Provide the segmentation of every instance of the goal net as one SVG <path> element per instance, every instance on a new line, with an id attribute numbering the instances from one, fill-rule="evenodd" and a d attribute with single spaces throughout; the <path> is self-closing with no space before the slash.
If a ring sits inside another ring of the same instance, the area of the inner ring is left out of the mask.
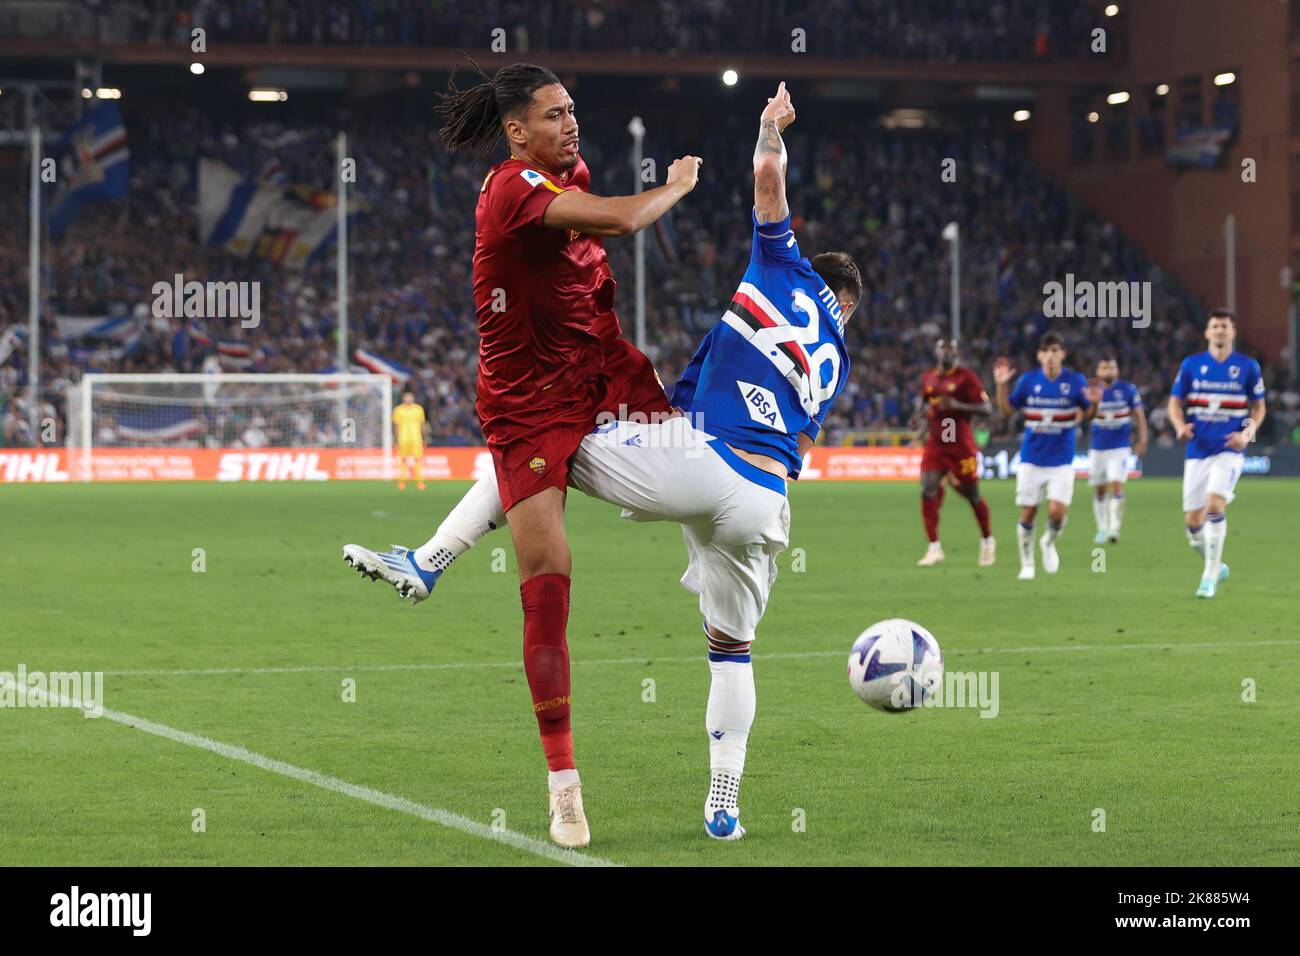
<path id="1" fill-rule="evenodd" d="M 391 459 L 392 431 L 389 424 L 393 401 L 393 383 L 387 376 L 367 374 L 152 374 L 86 374 L 69 396 L 68 442 L 78 453 L 80 478 L 103 477 L 95 458 L 115 455 L 125 460 L 124 450 L 159 449 L 247 450 L 251 452 L 336 449 L 372 459 L 385 474 Z"/>

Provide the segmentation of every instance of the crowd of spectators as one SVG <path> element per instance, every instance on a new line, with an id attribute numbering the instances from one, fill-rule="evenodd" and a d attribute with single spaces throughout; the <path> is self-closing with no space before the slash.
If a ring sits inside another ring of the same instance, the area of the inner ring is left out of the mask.
<path id="1" fill-rule="evenodd" d="M 718 0 L 327 0 L 97 0 L 84 6 L 87 25 L 103 41 L 191 44 L 191 29 L 203 27 L 211 43 L 405 47 L 485 48 L 497 29 L 505 30 L 508 49 L 523 54 L 548 51 L 618 51 L 633 54 L 769 54 L 790 52 L 793 29 L 804 29 L 808 52 L 830 57 L 920 60 L 933 62 L 1046 60 L 1089 55 L 1092 29 L 1102 26 L 1115 35 L 1110 48 L 1113 54 L 1122 40 L 1117 21 L 1104 16 L 1101 0 L 752 0 L 740 5 Z"/>
<path id="2" fill-rule="evenodd" d="M 1118 232 L 1036 171 L 1016 135 L 989 124 L 911 131 L 845 124 L 809 108 L 788 137 L 790 204 L 803 253 L 842 249 L 852 254 L 863 270 L 866 298 L 845 332 L 854 368 L 826 424 L 826 441 L 843 442 L 907 427 L 922 371 L 931 364 L 934 338 L 949 329 L 949 276 L 944 226 L 956 221 L 961 231 L 961 335 L 965 359 L 990 383 L 992 360 L 1005 354 L 1022 370 L 1033 367 L 1037 339 L 1049 326 L 1066 335 L 1071 363 L 1090 373 L 1099 354 L 1113 350 L 1153 411 L 1162 404 L 1179 358 L 1200 348 L 1205 308 Z M 198 242 L 195 160 L 215 158 L 247 174 L 325 186 L 331 181 L 334 124 L 249 123 L 170 103 L 167 110 L 124 107 L 132 156 L 130 199 L 87 208 L 60 245 L 49 244 L 41 381 L 54 415 L 61 413 L 61 391 L 84 371 L 203 370 L 223 365 L 185 322 L 149 315 L 150 287 L 181 272 L 187 280 L 259 280 L 263 318 L 258 328 L 208 328 L 210 339 L 246 341 L 250 352 L 240 371 L 324 371 L 335 367 L 334 256 L 325 254 L 300 273 L 235 258 Z M 477 344 L 471 280 L 475 201 L 486 166 L 442 151 L 429 120 L 366 110 L 345 118 L 367 210 L 350 229 L 352 343 L 414 369 L 409 385 L 426 408 L 437 444 L 481 442 L 473 407 Z M 699 339 L 723 311 L 749 260 L 753 122 L 729 116 L 689 130 L 650 118 L 645 152 L 665 171 L 672 157 L 689 151 L 706 158 L 701 183 L 648 238 L 647 349 L 668 384 L 684 369 Z M 1151 325 L 1139 330 L 1122 318 L 1049 320 L 1044 314 L 1043 286 L 1070 273 L 1080 280 L 1152 283 Z M 598 194 L 629 193 L 632 174 L 621 116 L 583 116 L 582 152 Z M 0 236 L 0 328 L 26 321 L 25 203 L 12 195 L 0 201 L 11 227 Z M 116 309 L 139 315 L 139 332 L 129 346 L 62 341 L 54 315 L 101 315 Z M 19 402 L 27 370 L 21 344 L 0 369 L 0 401 L 5 410 L 5 444 L 28 442 Z M 607 240 L 625 331 L 633 326 L 633 240 Z M 1278 407 L 1274 434 L 1285 435 L 1300 399 L 1292 393 Z M 1173 441 L 1158 412 L 1152 411 L 1158 441 Z M 944 182 L 945 159 L 955 159 L 955 181 Z"/>

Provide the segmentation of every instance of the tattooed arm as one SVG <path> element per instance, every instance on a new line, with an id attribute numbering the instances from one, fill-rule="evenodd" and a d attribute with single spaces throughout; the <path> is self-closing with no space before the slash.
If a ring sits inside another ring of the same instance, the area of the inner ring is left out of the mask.
<path id="1" fill-rule="evenodd" d="M 780 133 L 795 119 L 795 112 L 783 81 L 774 97 L 770 99 L 760 118 L 760 130 L 754 154 L 754 205 L 758 223 L 775 222 L 785 219 L 789 212 L 785 190 L 785 175 L 788 155 Z"/>

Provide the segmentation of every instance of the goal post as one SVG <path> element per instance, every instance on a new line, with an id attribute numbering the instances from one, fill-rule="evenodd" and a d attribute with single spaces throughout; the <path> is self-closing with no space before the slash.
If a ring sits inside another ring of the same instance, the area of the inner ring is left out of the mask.
<path id="1" fill-rule="evenodd" d="M 285 467 L 286 453 L 328 452 L 332 455 L 345 455 L 352 464 L 365 461 L 365 477 L 390 478 L 392 471 L 392 435 L 393 381 L 387 375 L 347 373 L 295 374 L 255 373 L 89 373 L 70 390 L 68 434 L 74 475 L 85 482 L 101 476 L 105 459 L 118 458 L 123 468 L 129 467 L 129 456 L 151 448 L 180 462 L 186 449 L 203 456 L 218 451 L 237 453 L 271 469 Z M 321 455 L 309 456 L 301 467 L 311 468 Z"/>

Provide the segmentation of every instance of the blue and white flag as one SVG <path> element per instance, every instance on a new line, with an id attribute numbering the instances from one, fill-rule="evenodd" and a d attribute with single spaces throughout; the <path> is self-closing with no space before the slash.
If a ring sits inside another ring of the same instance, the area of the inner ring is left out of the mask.
<path id="1" fill-rule="evenodd" d="M 369 350 L 359 348 L 354 351 L 353 360 L 367 371 L 376 374 L 386 375 L 399 384 L 409 379 L 413 373 L 412 369 L 408 368 L 393 360 L 385 358 Z"/>
<path id="2" fill-rule="evenodd" d="M 336 225 L 336 198 L 333 192 L 306 186 L 279 184 L 250 179 L 218 162 L 202 159 L 199 166 L 199 201 L 200 241 L 207 246 L 220 248 L 238 257 L 271 261 L 293 270 L 301 270 L 334 239 Z M 352 196 L 349 200 L 349 216 L 362 210 L 364 202 Z"/>
<path id="3" fill-rule="evenodd" d="M 127 137 L 117 105 L 112 102 L 105 102 L 84 116 L 68 130 L 51 151 L 57 163 L 57 178 L 49 212 L 50 236 L 58 242 L 86 202 L 125 197 L 129 189 Z"/>

